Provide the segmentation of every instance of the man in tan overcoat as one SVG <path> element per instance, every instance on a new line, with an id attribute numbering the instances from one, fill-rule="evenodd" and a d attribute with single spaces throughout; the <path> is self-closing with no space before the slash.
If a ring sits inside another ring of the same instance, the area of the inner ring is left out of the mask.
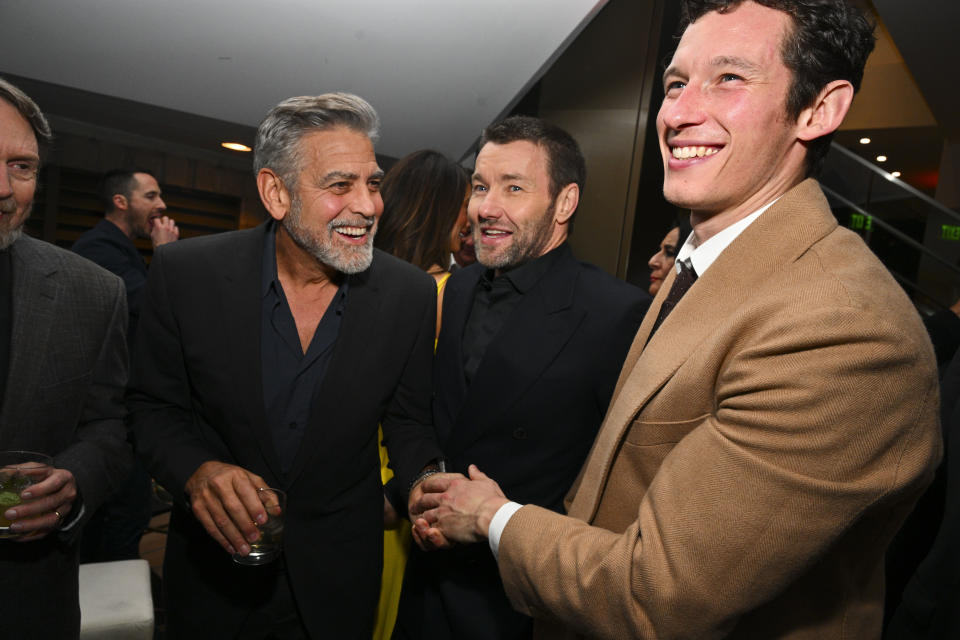
<path id="1" fill-rule="evenodd" d="M 638 332 L 604 422 L 573 492 L 568 517 L 508 501 L 494 481 L 473 467 L 469 479 L 447 474 L 427 479 L 414 534 L 423 547 L 489 538 L 509 597 L 517 609 L 544 621 L 543 638 L 566 633 L 599 638 L 877 638 L 882 625 L 884 550 L 929 479 L 940 457 L 936 366 L 923 325 L 908 298 L 859 237 L 838 225 L 812 175 L 849 108 L 873 43 L 872 28 L 859 13 L 837 0 L 684 0 L 684 33 L 663 78 L 666 96 L 656 121 L 665 169 L 664 194 L 671 203 L 690 209 L 694 230 Z"/>

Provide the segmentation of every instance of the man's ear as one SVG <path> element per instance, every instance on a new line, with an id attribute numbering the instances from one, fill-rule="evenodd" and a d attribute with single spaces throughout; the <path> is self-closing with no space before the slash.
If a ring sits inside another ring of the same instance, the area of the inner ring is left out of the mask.
<path id="1" fill-rule="evenodd" d="M 126 197 L 122 194 L 114 194 L 112 197 L 112 201 L 114 206 L 114 210 L 122 210 L 124 211 L 128 209 L 128 201 Z"/>
<path id="2" fill-rule="evenodd" d="M 836 131 L 846 116 L 854 96 L 854 90 L 850 82 L 846 80 L 836 80 L 829 83 L 822 89 L 814 103 L 800 114 L 798 121 L 798 138 L 803 141 L 808 142 Z"/>
<path id="3" fill-rule="evenodd" d="M 260 197 L 268 213 L 275 219 L 279 221 L 283 219 L 290 210 L 290 195 L 282 179 L 272 169 L 264 168 L 257 173 L 257 185 Z"/>
<path id="4" fill-rule="evenodd" d="M 562 188 L 555 201 L 554 216 L 554 221 L 561 225 L 568 223 L 571 217 L 577 208 L 579 201 L 580 190 L 576 183 L 571 183 Z"/>

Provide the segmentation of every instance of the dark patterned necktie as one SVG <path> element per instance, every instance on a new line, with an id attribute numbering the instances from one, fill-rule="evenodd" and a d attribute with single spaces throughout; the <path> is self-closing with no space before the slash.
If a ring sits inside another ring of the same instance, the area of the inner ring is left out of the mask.
<path id="1" fill-rule="evenodd" d="M 662 304 L 657 318 L 650 334 L 652 336 L 687 291 L 697 279 L 697 274 L 689 260 L 679 262 L 679 271 L 666 298 Z"/>

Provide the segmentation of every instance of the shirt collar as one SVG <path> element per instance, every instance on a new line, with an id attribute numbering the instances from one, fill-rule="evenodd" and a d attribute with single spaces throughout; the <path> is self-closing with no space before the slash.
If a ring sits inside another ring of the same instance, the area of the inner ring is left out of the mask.
<path id="1" fill-rule="evenodd" d="M 266 297 L 271 290 L 279 292 L 283 289 L 279 281 L 276 257 L 276 235 L 278 227 L 276 221 L 272 220 L 267 225 L 264 239 L 261 277 L 261 298 Z M 338 313 L 342 311 L 342 306 L 349 288 L 350 274 L 343 274 L 341 283 L 339 287 L 338 308 Z"/>
<path id="2" fill-rule="evenodd" d="M 537 258 L 510 269 L 494 279 L 494 269 L 486 269 L 482 277 L 483 281 L 490 285 L 495 280 L 506 279 L 519 293 L 524 293 L 531 289 L 552 267 L 561 256 L 571 252 L 568 245 L 565 241 L 560 246 Z"/>
<path id="3" fill-rule="evenodd" d="M 702 275 L 734 240 L 777 200 L 774 200 L 751 214 L 721 230 L 699 246 L 696 243 L 695 231 L 690 233 L 677 255 L 674 268 L 679 275 L 680 262 L 689 259 L 698 277 Z"/>

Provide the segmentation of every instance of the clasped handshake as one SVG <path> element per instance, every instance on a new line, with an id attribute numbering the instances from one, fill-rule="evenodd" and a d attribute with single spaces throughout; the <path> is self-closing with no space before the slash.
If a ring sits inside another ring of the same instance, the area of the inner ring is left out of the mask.
<path id="1" fill-rule="evenodd" d="M 457 543 L 472 543 L 487 539 L 491 520 L 500 507 L 509 502 L 497 483 L 482 472 L 474 465 L 470 465 L 467 477 L 458 473 L 440 473 L 429 476 L 411 490 L 409 506 L 410 519 L 413 524 L 413 537 L 422 550 L 428 550 L 448 548 Z"/>

